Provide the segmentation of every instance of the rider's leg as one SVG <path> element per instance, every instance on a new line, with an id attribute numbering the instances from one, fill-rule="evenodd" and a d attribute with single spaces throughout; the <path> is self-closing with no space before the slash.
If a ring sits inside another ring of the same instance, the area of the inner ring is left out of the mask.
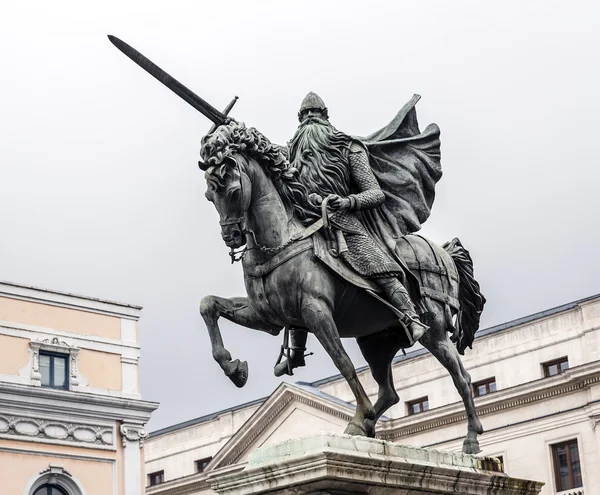
<path id="1" fill-rule="evenodd" d="M 300 328 L 290 328 L 290 352 L 291 368 L 294 369 L 300 367 L 305 366 L 305 361 L 304 357 L 306 349 L 307 331 Z M 285 359 L 275 366 L 274 371 L 275 376 L 281 376 L 285 374 L 290 374 L 288 366 L 287 359 Z"/>
<path id="2" fill-rule="evenodd" d="M 402 313 L 404 314 L 402 321 L 410 331 L 413 341 L 417 341 L 428 329 L 429 327 L 421 322 L 416 312 L 415 307 L 404 285 L 396 277 L 386 277 L 373 279 L 383 290 L 387 300 L 391 304 Z"/>

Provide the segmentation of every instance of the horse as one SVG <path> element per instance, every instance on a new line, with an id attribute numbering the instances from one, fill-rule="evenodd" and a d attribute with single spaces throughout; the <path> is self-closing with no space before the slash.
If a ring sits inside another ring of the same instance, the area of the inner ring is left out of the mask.
<path id="1" fill-rule="evenodd" d="M 297 180 L 297 173 L 278 147 L 255 129 L 236 122 L 221 125 L 202 140 L 200 168 L 204 170 L 207 184 L 206 198 L 214 205 L 220 218 L 222 240 L 231 250 L 232 261 L 241 259 L 247 296 L 227 298 L 209 295 L 201 299 L 200 312 L 209 333 L 213 357 L 236 387 L 244 387 L 248 377 L 248 362 L 233 358 L 224 345 L 218 323 L 221 317 L 245 327 L 277 336 L 284 328 L 303 328 L 315 336 L 348 384 L 356 400 L 355 414 L 345 429 L 346 434 L 374 437 L 376 423 L 386 410 L 400 401 L 393 382 L 392 360 L 405 344 L 398 331 L 398 316 L 370 293 L 337 273 L 316 255 L 320 224 L 305 225 L 299 218 L 295 207 L 308 192 Z M 419 341 L 449 372 L 462 399 L 468 417 L 468 429 L 463 444 L 463 452 L 473 454 L 480 452 L 477 436 L 483 432 L 474 403 L 470 377 L 459 359 L 465 348 L 471 346 L 485 300 L 474 277 L 471 257 L 457 239 L 441 248 L 419 236 L 410 235 L 403 237 L 408 266 L 417 266 L 424 258 L 431 259 L 429 276 L 438 277 L 437 288 L 424 297 L 429 314 L 427 323 L 430 328 Z M 355 368 L 339 339 L 355 337 L 379 388 L 377 400 L 372 404 L 357 376 Z"/>

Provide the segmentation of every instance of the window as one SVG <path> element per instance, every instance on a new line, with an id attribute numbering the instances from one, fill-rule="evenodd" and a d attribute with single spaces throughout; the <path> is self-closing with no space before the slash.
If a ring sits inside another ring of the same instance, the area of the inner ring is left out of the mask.
<path id="1" fill-rule="evenodd" d="M 154 486 L 159 484 L 164 483 L 164 470 L 148 474 L 149 481 L 148 485 L 150 486 Z"/>
<path id="2" fill-rule="evenodd" d="M 544 375 L 545 377 L 549 377 L 557 375 L 563 372 L 569 368 L 568 360 L 567 356 L 559 359 L 545 363 L 543 363 Z"/>
<path id="3" fill-rule="evenodd" d="M 423 398 L 419 399 L 413 401 L 407 402 L 408 412 L 409 415 L 412 415 L 424 412 L 429 410 L 428 397 Z"/>
<path id="4" fill-rule="evenodd" d="M 491 393 L 496 392 L 496 384 L 495 377 L 480 381 L 473 384 L 473 392 L 475 397 L 479 397 Z"/>
<path id="5" fill-rule="evenodd" d="M 69 375 L 68 370 L 68 356 L 66 355 L 48 352 L 44 351 L 40 351 L 39 356 L 39 371 L 41 375 L 41 386 L 46 387 L 68 390 L 68 379 Z"/>
<path id="6" fill-rule="evenodd" d="M 212 457 L 209 457 L 198 460 L 195 461 L 196 473 L 198 473 L 203 472 L 210 461 L 211 461 Z"/>
<path id="7" fill-rule="evenodd" d="M 46 484 L 37 489 L 34 493 L 34 495 L 67 495 L 67 492 L 55 485 L 52 485 Z"/>
<path id="8" fill-rule="evenodd" d="M 584 486 L 582 482 L 580 461 L 579 457 L 577 440 L 572 440 L 552 446 L 552 452 L 553 456 L 556 486 L 557 491 L 567 490 Z"/>

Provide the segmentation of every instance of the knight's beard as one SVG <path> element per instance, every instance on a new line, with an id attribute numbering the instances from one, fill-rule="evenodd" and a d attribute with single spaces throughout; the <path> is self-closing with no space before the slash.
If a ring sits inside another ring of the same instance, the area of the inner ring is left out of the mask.
<path id="1" fill-rule="evenodd" d="M 300 180 L 308 189 L 309 193 L 316 193 L 323 197 L 333 194 L 344 196 L 349 195 L 349 173 L 347 157 L 348 144 L 350 140 L 348 136 L 336 130 L 327 120 L 316 117 L 311 117 L 302 122 L 289 144 L 291 160 L 293 164 L 299 171 Z"/>

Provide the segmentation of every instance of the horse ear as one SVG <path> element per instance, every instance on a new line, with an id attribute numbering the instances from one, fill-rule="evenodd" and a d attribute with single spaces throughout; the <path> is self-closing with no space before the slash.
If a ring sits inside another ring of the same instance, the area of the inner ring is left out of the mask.
<path id="1" fill-rule="evenodd" d="M 200 160 L 199 162 L 198 160 L 198 164 L 199 168 L 203 171 L 206 171 L 208 168 L 209 167 L 208 164 L 207 164 Z"/>

